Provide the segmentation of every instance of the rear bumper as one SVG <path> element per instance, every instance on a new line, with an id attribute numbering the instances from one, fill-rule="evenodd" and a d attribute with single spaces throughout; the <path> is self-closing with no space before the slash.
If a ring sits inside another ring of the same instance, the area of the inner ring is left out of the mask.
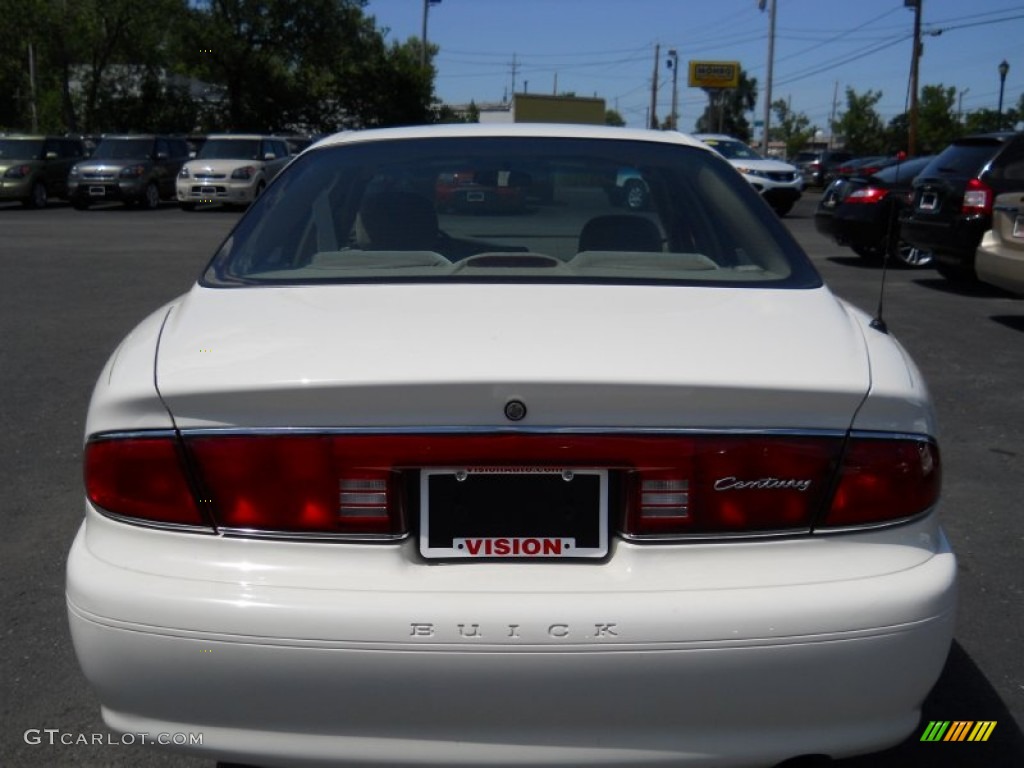
<path id="1" fill-rule="evenodd" d="M 952 635 L 956 562 L 933 517 L 890 531 L 787 542 L 646 547 L 619 542 L 609 562 L 578 564 L 504 563 L 426 566 L 415 562 L 414 543 L 360 546 L 243 541 L 132 529 L 90 513 L 68 559 L 68 606 L 72 635 L 81 666 L 99 695 L 108 726 L 129 733 L 203 733 L 203 747 L 185 747 L 219 759 L 274 764 L 401 765 L 759 765 L 813 752 L 841 756 L 884 748 L 903 739 L 918 723 L 920 705 L 942 669 Z"/>
<path id="2" fill-rule="evenodd" d="M 976 251 L 984 233 L 991 225 L 990 217 L 973 216 L 968 218 L 958 217 L 951 221 L 930 221 L 914 216 L 902 222 L 900 230 L 901 239 L 916 247 L 933 252 L 936 261 L 958 267 L 973 267 Z"/>
<path id="3" fill-rule="evenodd" d="M 984 237 L 980 246 L 976 253 L 976 269 L 979 280 L 1017 294 L 1024 295 L 1024 249 L 1015 249 L 1001 241 L 990 230 Z"/>

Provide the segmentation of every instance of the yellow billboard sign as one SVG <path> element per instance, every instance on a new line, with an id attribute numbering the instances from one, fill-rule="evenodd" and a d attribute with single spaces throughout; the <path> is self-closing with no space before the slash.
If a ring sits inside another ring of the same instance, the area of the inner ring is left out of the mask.
<path id="1" fill-rule="evenodd" d="M 737 88 L 739 83 L 740 63 L 735 61 L 700 61 L 690 60 L 689 65 L 689 86 L 705 88 Z"/>

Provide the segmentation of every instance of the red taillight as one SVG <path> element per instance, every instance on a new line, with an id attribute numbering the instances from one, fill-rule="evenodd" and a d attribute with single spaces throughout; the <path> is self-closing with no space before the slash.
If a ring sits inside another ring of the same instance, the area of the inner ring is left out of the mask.
<path id="1" fill-rule="evenodd" d="M 634 536 L 726 534 L 790 531 L 809 531 L 825 500 L 842 445 L 840 438 L 740 436 L 722 437 L 705 436 L 667 441 L 663 455 L 648 455 L 630 474 L 624 533 Z"/>
<path id="2" fill-rule="evenodd" d="M 994 194 L 991 188 L 976 178 L 972 178 L 968 182 L 963 199 L 962 210 L 963 215 L 992 215 L 994 200 Z"/>
<path id="3" fill-rule="evenodd" d="M 360 442 L 328 436 L 264 436 L 199 437 L 188 439 L 186 444 L 196 463 L 200 479 L 211 500 L 211 512 L 218 527 L 237 530 L 348 535 L 395 535 L 404 533 L 406 527 L 399 473 L 393 469 L 391 458 L 359 453 Z"/>
<path id="4" fill-rule="evenodd" d="M 196 504 L 175 438 L 171 436 L 99 440 L 88 443 L 85 449 L 84 473 L 87 496 L 94 505 L 113 514 L 161 524 L 207 525 Z"/>
<path id="5" fill-rule="evenodd" d="M 938 448 L 930 440 L 855 438 L 851 440 L 843 461 L 838 484 L 823 528 L 869 525 L 912 517 L 925 512 L 937 503 L 941 484 L 941 469 Z"/>
<path id="6" fill-rule="evenodd" d="M 531 466 L 607 469 L 612 480 L 611 509 L 617 510 L 621 533 L 631 537 L 743 535 L 771 532 L 794 533 L 823 530 L 901 520 L 927 511 L 937 500 L 940 480 L 939 455 L 934 443 L 923 439 L 762 434 L 698 435 L 308 435 L 282 434 L 226 435 L 207 434 L 178 441 L 171 435 L 94 440 L 86 446 L 85 474 L 88 497 L 99 508 L 121 516 L 159 524 L 204 526 L 239 532 L 349 536 L 400 536 L 409 531 L 404 491 L 422 467 Z"/>
<path id="7" fill-rule="evenodd" d="M 873 204 L 882 201 L 888 194 L 888 190 L 870 186 L 853 191 L 844 201 L 845 203 L 860 204 Z"/>

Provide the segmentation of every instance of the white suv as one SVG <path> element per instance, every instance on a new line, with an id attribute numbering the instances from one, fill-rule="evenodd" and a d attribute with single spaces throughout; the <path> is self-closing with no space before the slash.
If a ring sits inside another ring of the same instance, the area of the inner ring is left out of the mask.
<path id="1" fill-rule="evenodd" d="M 184 210 L 191 211 L 198 205 L 219 203 L 228 205 L 247 206 L 260 195 L 266 186 L 291 158 L 287 142 L 281 138 L 253 135 L 211 135 L 206 140 L 194 159 L 184 164 L 178 175 L 176 189 L 179 206 Z"/>
<path id="2" fill-rule="evenodd" d="M 749 147 L 745 142 L 730 136 L 713 134 L 696 134 L 694 137 L 706 144 L 723 156 L 758 190 L 780 217 L 788 213 L 801 196 L 804 185 L 801 174 L 795 166 L 776 160 L 766 159 Z"/>

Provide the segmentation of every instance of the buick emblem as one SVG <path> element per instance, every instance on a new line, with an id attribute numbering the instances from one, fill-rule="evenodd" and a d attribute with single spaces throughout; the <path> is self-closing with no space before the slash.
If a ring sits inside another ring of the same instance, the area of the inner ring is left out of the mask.
<path id="1" fill-rule="evenodd" d="M 504 408 L 504 413 L 507 419 L 511 421 L 520 421 L 526 416 L 527 410 L 526 406 L 522 401 L 513 399 L 509 401 Z"/>

